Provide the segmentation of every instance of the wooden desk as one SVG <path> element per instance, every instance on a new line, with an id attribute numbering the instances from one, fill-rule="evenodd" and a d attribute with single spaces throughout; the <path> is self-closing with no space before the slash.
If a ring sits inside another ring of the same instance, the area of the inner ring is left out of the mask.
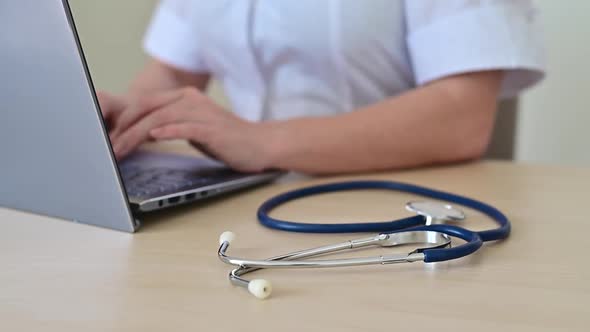
<path id="1" fill-rule="evenodd" d="M 471 258 L 430 266 L 421 263 L 357 268 L 261 272 L 254 276 L 271 279 L 275 288 L 273 296 L 265 301 L 259 301 L 240 288 L 232 287 L 226 277 L 230 268 L 217 260 L 218 235 L 225 230 L 234 230 L 239 236 L 230 253 L 242 256 L 263 258 L 297 249 L 353 238 L 358 235 L 301 235 L 268 230 L 257 224 L 254 211 L 266 197 L 303 185 L 345 179 L 331 178 L 275 184 L 232 196 L 167 212 L 148 218 L 141 232 L 131 235 L 8 210 L 0 208 L 0 331 L 308 331 L 405 331 L 409 330 L 536 331 L 569 330 L 588 331 L 590 320 L 590 283 L 588 221 L 590 190 L 590 169 L 517 165 L 494 161 L 459 166 L 363 176 L 354 178 L 389 179 L 416 183 L 475 197 L 499 207 L 513 220 L 513 232 L 509 241 L 487 245 Z M 387 219 L 407 215 L 402 206 L 409 197 L 386 192 L 352 192 L 324 196 L 293 203 L 277 211 L 277 216 L 299 220 L 328 221 Z M 469 227 L 479 229 L 492 224 L 473 214 Z"/>

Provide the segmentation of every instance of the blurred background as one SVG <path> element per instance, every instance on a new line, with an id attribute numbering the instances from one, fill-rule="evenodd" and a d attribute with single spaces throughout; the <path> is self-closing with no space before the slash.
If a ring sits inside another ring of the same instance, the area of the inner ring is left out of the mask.
<path id="1" fill-rule="evenodd" d="M 586 62 L 590 57 L 590 46 L 585 31 L 590 31 L 590 21 L 586 18 L 590 9 L 590 0 L 573 0 L 565 2 L 552 0 L 537 0 L 536 3 L 541 12 L 545 33 L 548 77 L 543 83 L 528 91 L 519 98 L 514 141 L 515 160 L 527 162 L 590 166 L 590 96 L 586 95 L 590 82 L 590 65 Z M 95 84 L 100 89 L 120 93 L 125 91 L 128 83 L 141 67 L 146 59 L 141 47 L 143 34 L 157 0 L 126 1 L 114 0 L 89 1 L 85 0 L 69 0 Z M 220 87 L 215 83 L 209 92 L 218 102 L 227 105 Z"/>

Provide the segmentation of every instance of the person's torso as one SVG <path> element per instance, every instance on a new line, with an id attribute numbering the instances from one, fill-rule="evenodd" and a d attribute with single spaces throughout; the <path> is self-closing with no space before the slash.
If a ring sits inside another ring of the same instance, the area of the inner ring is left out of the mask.
<path id="1" fill-rule="evenodd" d="M 414 87 L 411 65 L 407 53 L 403 1 L 373 0 L 369 5 L 364 1 L 346 1 L 334 0 L 320 1 L 218 0 L 213 2 L 194 2 L 193 12 L 204 64 L 213 75 L 221 81 L 236 113 L 250 120 L 284 119 L 308 115 L 321 116 L 346 112 L 400 93 Z"/>

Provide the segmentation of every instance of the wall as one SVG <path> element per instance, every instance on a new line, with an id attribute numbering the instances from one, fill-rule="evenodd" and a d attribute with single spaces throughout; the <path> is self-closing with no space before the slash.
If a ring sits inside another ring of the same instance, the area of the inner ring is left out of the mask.
<path id="1" fill-rule="evenodd" d="M 590 166 L 590 66 L 587 62 L 590 58 L 590 21 L 587 16 L 590 11 L 590 1 L 580 0 L 561 1 L 549 0 L 537 0 L 544 20 L 544 28 L 547 45 L 548 67 L 549 78 L 542 84 L 532 90 L 521 99 L 521 111 L 519 119 L 519 130 L 517 138 L 517 160 L 533 162 L 556 163 Z"/>
<path id="2" fill-rule="evenodd" d="M 152 10 L 157 0 L 134 0 L 130 1 L 110 0 L 91 1 L 87 0 L 70 0 L 70 4 L 81 40 L 90 68 L 94 83 L 100 89 L 104 89 L 115 92 L 124 92 L 130 79 L 141 67 L 145 60 L 145 56 L 140 47 L 140 41 L 143 35 L 146 24 L 151 16 Z"/>
<path id="3" fill-rule="evenodd" d="M 113 0 L 99 0 L 95 1 L 83 0 L 70 0 L 70 4 L 93 79 L 97 89 L 120 93 L 126 90 L 130 81 L 141 68 L 146 59 L 141 47 L 141 41 L 153 10 L 159 0 L 133 0 L 129 1 Z M 227 106 L 228 103 L 218 83 L 214 82 L 208 92 L 220 105 Z"/>

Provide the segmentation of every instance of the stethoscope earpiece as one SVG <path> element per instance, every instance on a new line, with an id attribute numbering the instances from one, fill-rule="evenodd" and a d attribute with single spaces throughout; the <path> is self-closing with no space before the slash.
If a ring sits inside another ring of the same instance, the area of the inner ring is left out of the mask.
<path id="1" fill-rule="evenodd" d="M 250 281 L 249 282 L 248 287 L 248 291 L 252 294 L 259 299 L 265 299 L 271 295 L 272 291 L 272 284 L 268 281 L 264 279 L 254 279 Z"/>
<path id="2" fill-rule="evenodd" d="M 225 242 L 227 242 L 229 244 L 234 241 L 236 237 L 235 233 L 234 233 L 230 231 L 226 231 L 222 233 L 219 238 L 219 244 L 221 245 Z"/>
<path id="3" fill-rule="evenodd" d="M 272 292 L 272 285 L 270 281 L 263 279 L 254 279 L 249 281 L 242 279 L 246 283 L 245 285 L 249 292 L 257 298 L 260 299 L 264 299 L 270 296 Z M 220 253 L 223 249 L 223 253 L 227 250 L 236 237 L 235 233 L 230 231 L 226 231 L 221 234 L 219 238 L 220 248 Z M 231 276 L 237 270 L 233 270 Z"/>

